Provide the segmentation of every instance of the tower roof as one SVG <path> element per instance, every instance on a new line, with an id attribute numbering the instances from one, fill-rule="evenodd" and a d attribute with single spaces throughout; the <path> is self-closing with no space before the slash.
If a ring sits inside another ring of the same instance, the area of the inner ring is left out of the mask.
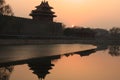
<path id="1" fill-rule="evenodd" d="M 51 63 L 51 59 L 47 58 L 44 58 L 40 60 L 32 63 L 28 63 L 29 68 L 30 66 L 30 70 L 32 70 L 34 74 L 36 74 L 37 75 L 40 80 L 41 78 L 41 80 L 45 78 L 47 74 L 50 74 L 49 70 L 51 70 L 54 65 L 54 64 Z"/>
<path id="2" fill-rule="evenodd" d="M 48 1 L 44 1 L 46 0 L 42 1 L 40 5 L 39 5 L 35 7 L 39 9 L 40 8 L 44 8 L 53 9 L 53 7 L 51 7 L 48 3 Z"/>
<path id="3" fill-rule="evenodd" d="M 51 10 L 52 9 L 54 8 L 52 7 L 48 4 L 48 1 L 44 1 L 46 0 L 42 1 L 40 5 L 36 6 L 36 9 L 34 11 L 33 9 L 30 15 L 31 16 L 34 18 L 38 18 L 36 19 L 40 20 L 38 19 L 41 15 L 43 19 L 43 17 L 50 17 L 48 18 L 52 17 L 51 18 L 56 17 L 56 15 L 53 15 L 56 13 Z"/>

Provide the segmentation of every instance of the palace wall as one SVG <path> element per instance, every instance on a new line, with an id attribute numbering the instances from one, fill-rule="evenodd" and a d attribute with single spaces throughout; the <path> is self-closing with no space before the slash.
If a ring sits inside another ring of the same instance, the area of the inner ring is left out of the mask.
<path id="1" fill-rule="evenodd" d="M 61 23 L 51 22 L 44 22 L 36 21 L 31 19 L 23 18 L 12 16 L 4 16 L 0 15 L 0 35 L 19 35 L 34 36 L 58 36 L 62 35 L 63 29 L 62 30 L 62 25 Z"/>

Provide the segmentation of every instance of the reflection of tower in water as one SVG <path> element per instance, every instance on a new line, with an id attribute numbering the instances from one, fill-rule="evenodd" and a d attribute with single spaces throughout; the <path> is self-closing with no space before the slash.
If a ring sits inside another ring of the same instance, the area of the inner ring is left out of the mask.
<path id="1" fill-rule="evenodd" d="M 45 59 L 47 58 L 43 59 L 38 60 L 40 61 L 35 61 L 32 63 L 33 62 L 29 63 L 28 62 L 28 66 L 29 66 L 32 71 L 33 69 L 33 73 L 37 75 L 40 80 L 45 79 L 46 75 L 50 73 L 49 70 L 53 68 L 51 67 L 55 65 L 51 63 L 51 59 L 49 58 Z"/>
<path id="2" fill-rule="evenodd" d="M 50 73 L 49 70 L 53 68 L 51 67 L 55 65 L 51 63 L 52 61 L 60 59 L 62 55 L 54 55 L 56 56 L 52 56 L 44 58 L 37 59 L 32 61 L 33 62 L 28 62 L 28 66 L 29 66 L 32 71 L 33 69 L 33 73 L 37 75 L 40 80 L 45 79 L 46 75 Z M 88 49 L 90 50 L 81 51 L 73 53 L 63 54 L 66 56 L 74 55 L 75 54 L 79 54 L 81 56 L 88 56 L 96 51 L 96 49 Z"/>

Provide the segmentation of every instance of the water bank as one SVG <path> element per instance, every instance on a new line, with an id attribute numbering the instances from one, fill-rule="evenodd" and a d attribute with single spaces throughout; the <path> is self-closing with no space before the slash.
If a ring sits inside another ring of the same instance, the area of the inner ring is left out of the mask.
<path id="1" fill-rule="evenodd" d="M 94 41 L 92 40 L 53 40 L 51 39 L 47 40 L 33 39 L 0 39 L 0 45 L 10 45 L 14 44 L 12 45 L 22 44 L 20 45 L 27 44 L 68 44 L 81 43 L 94 43 Z"/>
<path id="2" fill-rule="evenodd" d="M 28 44 L 32 45 L 31 44 L 35 45 L 42 44 L 111 44 L 112 41 L 108 40 L 107 41 L 103 40 L 65 40 L 59 39 L 61 40 L 56 39 L 58 40 L 52 39 L 50 39 L 46 40 L 48 39 L 42 40 L 44 39 L 40 40 L 42 39 L 0 39 L 0 45 L 30 45 Z"/>

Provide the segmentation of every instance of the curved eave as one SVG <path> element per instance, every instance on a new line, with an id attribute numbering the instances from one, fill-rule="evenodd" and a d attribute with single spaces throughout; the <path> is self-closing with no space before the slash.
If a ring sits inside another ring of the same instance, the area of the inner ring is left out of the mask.
<path id="1" fill-rule="evenodd" d="M 30 13 L 48 13 L 53 14 L 56 13 L 52 11 L 48 11 L 40 10 L 34 10 Z"/>
<path id="2" fill-rule="evenodd" d="M 37 9 L 42 8 L 53 9 L 53 7 L 47 6 L 42 6 L 38 5 L 40 6 L 36 6 Z"/>
<path id="3" fill-rule="evenodd" d="M 58 17 L 56 15 L 44 14 L 31 14 L 29 15 L 34 17 L 35 16 L 45 16 L 54 17 Z"/>

